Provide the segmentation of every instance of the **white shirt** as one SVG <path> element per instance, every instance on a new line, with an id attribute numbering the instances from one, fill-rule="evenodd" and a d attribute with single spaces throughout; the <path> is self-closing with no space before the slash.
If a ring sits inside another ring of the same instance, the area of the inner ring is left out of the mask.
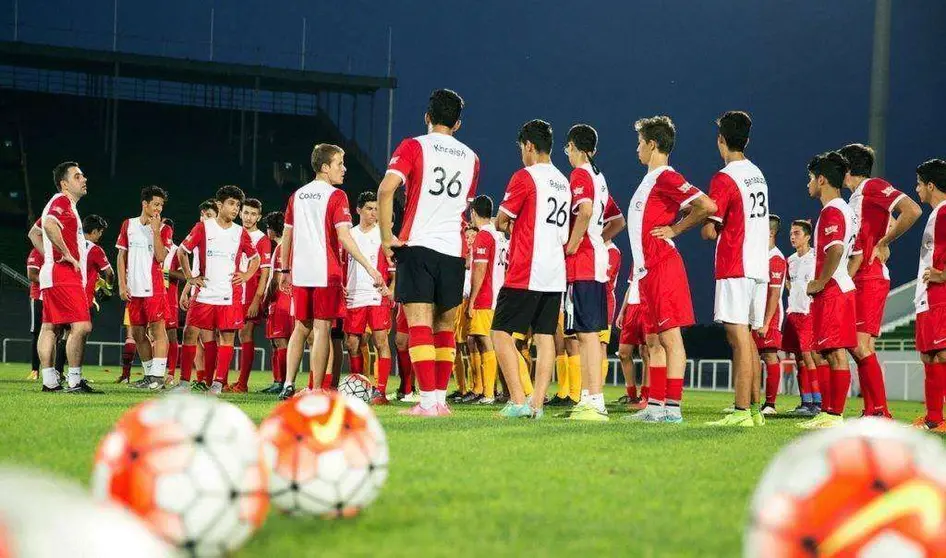
<path id="1" fill-rule="evenodd" d="M 346 286 L 347 295 L 346 300 L 347 308 L 356 308 L 368 306 L 379 306 L 382 302 L 382 298 L 367 270 L 355 261 L 349 253 L 348 258 Z M 380 228 L 376 225 L 364 232 L 360 226 L 351 227 L 351 235 L 361 252 L 368 260 L 374 269 L 378 269 L 379 260 L 381 256 L 381 241 Z"/>
<path id="2" fill-rule="evenodd" d="M 292 271 L 292 282 L 293 286 L 320 287 L 341 285 L 343 281 L 339 246 L 336 227 L 351 227 L 351 217 L 346 194 L 341 190 L 321 180 L 315 180 L 301 187 L 293 194 L 288 203 L 286 213 L 285 226 L 292 229 L 292 246 L 291 261 L 289 267 Z"/>
<path id="3" fill-rule="evenodd" d="M 928 284 L 922 279 L 926 269 L 933 266 L 933 259 L 936 246 L 935 244 L 936 236 L 936 222 L 939 214 L 946 202 L 942 202 L 934 207 L 924 227 L 920 250 L 920 254 L 914 300 L 916 313 L 921 313 L 927 311 L 930 307 L 928 293 Z"/>
<path id="4" fill-rule="evenodd" d="M 796 251 L 787 258 L 788 276 L 790 286 L 787 302 L 787 313 L 810 314 L 811 297 L 807 293 L 807 287 L 809 282 L 815 279 L 815 253 L 810 249 L 804 256 L 799 256 Z"/>
<path id="5" fill-rule="evenodd" d="M 231 283 L 233 276 L 238 270 L 238 263 L 242 255 L 248 255 L 250 259 L 257 257 L 248 233 L 239 225 L 231 223 L 229 228 L 223 229 L 214 218 L 196 224 L 181 246 L 188 254 L 196 250 L 203 253 L 201 257 L 204 263 L 204 286 L 200 288 L 196 298 L 198 302 L 213 305 L 230 305 L 241 301 L 243 286 L 235 286 Z"/>

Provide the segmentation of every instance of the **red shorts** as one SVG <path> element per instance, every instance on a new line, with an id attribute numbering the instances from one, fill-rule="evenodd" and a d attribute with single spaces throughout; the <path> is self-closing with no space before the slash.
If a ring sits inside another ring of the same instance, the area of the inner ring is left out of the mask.
<path id="1" fill-rule="evenodd" d="M 143 326 L 153 323 L 165 320 L 167 315 L 167 298 L 165 293 L 159 293 L 149 297 L 131 297 L 127 303 L 127 307 L 130 325 L 135 326 Z"/>
<path id="2" fill-rule="evenodd" d="M 269 314 L 266 320 L 266 339 L 288 339 L 291 335 L 294 328 L 295 322 L 290 312 L 271 306 Z"/>
<path id="3" fill-rule="evenodd" d="M 403 305 L 398 305 L 395 323 L 396 333 L 401 334 L 409 334 L 409 328 L 408 323 L 406 319 L 406 314 Z"/>
<path id="4" fill-rule="evenodd" d="M 758 350 L 777 350 L 782 347 L 783 337 L 782 331 L 776 327 L 775 322 L 778 316 L 773 316 L 772 322 L 764 338 L 759 336 L 754 330 L 752 333 L 753 339 Z"/>
<path id="5" fill-rule="evenodd" d="M 61 325 L 91 321 L 89 300 L 85 288 L 80 285 L 64 285 L 60 286 L 52 286 L 41 291 L 42 301 L 43 301 L 42 322 L 57 325 Z"/>
<path id="6" fill-rule="evenodd" d="M 367 306 L 348 309 L 344 321 L 343 330 L 345 334 L 362 335 L 366 330 L 366 326 L 370 328 L 373 332 L 380 331 L 389 330 L 391 326 L 391 304 L 382 302 L 382 304 L 375 306 Z"/>
<path id="7" fill-rule="evenodd" d="M 254 297 L 247 294 L 247 300 L 242 304 L 243 310 L 244 319 L 244 323 L 252 323 L 256 324 L 260 323 L 263 317 L 264 313 L 264 308 L 261 302 L 259 306 L 256 316 L 252 318 L 249 317 L 249 308 L 251 305 Z"/>
<path id="8" fill-rule="evenodd" d="M 915 332 L 916 350 L 922 353 L 928 353 L 937 352 L 941 350 L 946 350 L 946 306 L 940 305 L 920 313 L 916 314 Z"/>
<path id="9" fill-rule="evenodd" d="M 814 350 L 823 351 L 838 349 L 854 349 L 857 344 L 855 291 L 845 293 L 835 290 L 831 292 L 823 292 L 816 294 L 813 298 L 811 306 L 811 313 L 814 344 Z"/>
<path id="10" fill-rule="evenodd" d="M 167 287 L 165 299 L 167 303 L 165 318 L 165 323 L 166 329 L 175 329 L 179 327 L 179 313 L 178 306 L 179 294 L 177 284 L 172 284 Z"/>
<path id="11" fill-rule="evenodd" d="M 646 344 L 646 335 L 653 332 L 654 328 L 649 319 L 649 313 L 643 303 L 638 304 L 631 304 L 625 307 L 619 342 L 622 345 L 635 345 L 640 346 Z"/>
<path id="12" fill-rule="evenodd" d="M 809 314 L 794 313 L 786 314 L 786 320 L 783 327 L 782 346 L 783 351 L 796 353 L 803 352 L 810 352 L 813 348 L 813 335 L 811 318 Z"/>
<path id="13" fill-rule="evenodd" d="M 215 305 L 192 301 L 189 307 L 187 315 L 187 325 L 204 330 L 234 331 L 242 328 L 244 324 L 243 319 L 242 304 L 238 302 L 230 305 Z"/>
<path id="14" fill-rule="evenodd" d="M 871 279 L 854 283 L 856 287 L 855 293 L 856 313 L 856 328 L 857 332 L 867 333 L 874 337 L 879 336 L 887 296 L 890 290 L 890 281 L 885 279 Z"/>
<path id="15" fill-rule="evenodd" d="M 343 318 L 346 312 L 345 299 L 342 288 L 338 286 L 324 287 L 304 287 L 292 286 L 292 316 L 298 320 L 310 320 L 314 319 L 325 320 L 332 320 Z"/>
<path id="16" fill-rule="evenodd" d="M 654 326 L 654 334 L 678 327 L 686 327 L 694 324 L 695 320 L 684 262 L 678 253 L 674 253 L 661 262 L 648 269 L 647 273 L 639 282 L 641 299 L 649 312 L 649 320 Z"/>

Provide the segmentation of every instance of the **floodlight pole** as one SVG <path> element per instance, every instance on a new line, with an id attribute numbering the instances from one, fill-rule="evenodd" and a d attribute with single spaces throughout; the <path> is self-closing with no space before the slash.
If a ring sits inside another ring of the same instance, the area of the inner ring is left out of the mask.
<path id="1" fill-rule="evenodd" d="M 118 0 L 113 0 L 113 43 L 112 48 L 113 52 L 117 50 L 117 44 L 118 14 Z"/>
<path id="2" fill-rule="evenodd" d="M 869 142 L 875 152 L 875 159 L 873 170 L 874 176 L 883 176 L 885 172 L 887 107 L 889 96 L 889 60 L 890 52 L 892 0 L 876 0 L 871 75 L 869 121 Z"/>
<path id="3" fill-rule="evenodd" d="M 215 10 L 212 6 L 211 10 L 210 29 L 209 57 L 209 61 L 213 61 L 214 57 L 214 34 L 215 14 Z"/>
<path id="4" fill-rule="evenodd" d="M 14 0 L 13 11 L 14 26 L 13 37 L 14 42 L 18 41 L 18 0 Z"/>
<path id="5" fill-rule="evenodd" d="M 306 17 L 302 17 L 302 34 L 301 57 L 301 70 L 304 71 L 305 69 L 306 45 L 307 33 L 307 21 Z"/>
<path id="6" fill-rule="evenodd" d="M 385 159 L 391 156 L 393 125 L 394 99 L 394 89 L 389 87 L 388 104 L 387 141 L 386 146 Z M 392 46 L 392 27 L 389 27 L 388 46 L 388 53 L 387 76 L 389 79 L 392 75 L 393 69 Z"/>

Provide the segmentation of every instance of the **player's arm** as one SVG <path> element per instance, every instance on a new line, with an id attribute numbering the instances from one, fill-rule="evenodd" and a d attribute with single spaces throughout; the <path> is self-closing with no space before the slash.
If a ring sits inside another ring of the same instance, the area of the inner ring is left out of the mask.
<path id="1" fill-rule="evenodd" d="M 39 252 L 40 256 L 44 256 L 44 249 L 42 237 L 42 230 L 36 226 L 32 226 L 27 235 L 34 249 L 35 249 Z"/>
<path id="2" fill-rule="evenodd" d="M 277 270 L 278 276 L 278 281 L 277 286 L 282 292 L 287 292 L 290 287 L 289 281 L 290 257 L 292 243 L 294 238 L 292 225 L 287 225 L 284 229 L 282 240 L 280 247 L 280 259 L 283 269 Z"/>
<path id="3" fill-rule="evenodd" d="M 768 327 L 778 308 L 778 305 L 781 293 L 781 286 L 777 284 L 769 284 L 764 317 L 762 326 L 758 331 L 763 337 L 768 331 Z"/>
<path id="4" fill-rule="evenodd" d="M 169 270 L 168 273 L 169 278 L 179 281 L 187 282 L 187 278 L 184 274 L 179 268 L 174 270 Z"/>
<path id="5" fill-rule="evenodd" d="M 825 260 L 820 275 L 808 284 L 807 291 L 808 295 L 813 295 L 824 289 L 824 288 L 835 272 L 840 263 L 844 250 L 843 246 L 839 241 L 830 246 L 825 251 Z"/>
<path id="6" fill-rule="evenodd" d="M 39 283 L 39 275 L 40 269 L 37 267 L 27 267 L 27 276 L 29 280 L 34 283 Z"/>
<path id="7" fill-rule="evenodd" d="M 127 250 L 119 248 L 116 260 L 116 264 L 118 271 L 118 289 L 121 300 L 128 301 L 129 297 L 127 286 Z"/>
<path id="8" fill-rule="evenodd" d="M 168 250 L 163 237 L 161 218 L 160 216 L 152 216 L 150 224 L 152 229 L 154 250 L 154 257 L 160 266 L 167 257 Z M 168 229 L 169 233 L 170 235 L 170 229 Z"/>
<path id="9" fill-rule="evenodd" d="M 110 287 L 114 283 L 115 277 L 115 272 L 111 266 L 110 266 L 100 270 L 100 274 L 105 280 L 106 284 Z"/>
<path id="10" fill-rule="evenodd" d="M 620 329 L 622 328 L 624 320 L 624 312 L 629 300 L 630 292 L 631 289 L 629 284 L 625 292 L 625 296 L 622 302 L 619 310 L 615 318 L 614 325 Z"/>
<path id="11" fill-rule="evenodd" d="M 43 218 L 43 229 L 53 246 L 63 254 L 63 260 L 73 265 L 76 270 L 81 272 L 80 266 L 77 259 L 71 253 L 65 244 L 59 222 L 53 218 Z"/>
<path id="12" fill-rule="evenodd" d="M 471 269 L 471 287 L 469 299 L 471 301 L 475 301 L 482 287 L 487 271 L 488 261 L 475 261 L 474 259 Z M 472 315 L 472 302 L 468 307 L 468 314 Z"/>
<path id="13" fill-rule="evenodd" d="M 858 252 L 852 254 L 849 258 L 847 266 L 848 274 L 853 278 L 862 265 L 864 259 L 862 250 Z"/>
<path id="14" fill-rule="evenodd" d="M 684 217 L 669 227 L 657 227 L 650 233 L 657 238 L 671 239 L 679 235 L 693 227 L 705 221 L 707 217 L 715 213 L 717 209 L 717 205 L 705 194 L 701 193 L 689 203 L 690 210 Z"/>
<path id="15" fill-rule="evenodd" d="M 396 191 L 403 183 L 401 176 L 393 172 L 386 173 L 379 186 L 377 197 L 378 201 L 379 224 L 382 242 L 386 255 L 390 257 L 390 247 L 401 245 L 400 241 L 393 235 L 393 217 L 394 199 Z M 350 233 L 346 235 L 351 239 Z"/>
<path id="16" fill-rule="evenodd" d="M 593 211 L 593 203 L 590 199 L 580 203 L 576 209 L 574 224 L 568 241 L 566 245 L 566 254 L 571 255 L 577 252 L 579 246 L 589 226 Z"/>
<path id="17" fill-rule="evenodd" d="M 507 234 L 511 234 L 511 226 L 513 219 L 507 214 L 503 212 L 498 212 L 495 221 L 495 228 L 500 232 Z"/>
<path id="18" fill-rule="evenodd" d="M 376 287 L 383 285 L 383 280 L 380 273 L 362 253 L 350 233 L 350 223 L 336 226 L 339 241 L 345 250 L 351 255 L 353 259 L 367 271 L 372 278 Z"/>
<path id="19" fill-rule="evenodd" d="M 707 219 L 704 223 L 701 228 L 701 237 L 705 240 L 709 240 L 713 241 L 717 240 L 718 236 L 719 227 L 720 227 L 719 223 L 713 220 Z"/>
<path id="20" fill-rule="evenodd" d="M 892 242 L 897 239 L 913 226 L 920 216 L 922 212 L 920 206 L 912 199 L 908 196 L 902 195 L 893 208 L 897 213 L 897 217 L 893 219 L 893 224 L 889 227 L 885 235 L 878 240 L 872 253 L 871 260 L 880 260 L 883 264 L 889 259 L 890 253 L 889 247 Z"/>
<path id="21" fill-rule="evenodd" d="M 602 237 L 605 242 L 610 241 L 626 228 L 626 221 L 622 214 L 621 216 L 616 217 L 606 223 L 602 233 Z"/>
<path id="22" fill-rule="evenodd" d="M 247 271 L 243 272 L 235 272 L 230 282 L 235 285 L 241 285 L 247 283 L 257 271 L 260 265 L 260 259 L 258 253 L 254 253 L 251 255 L 247 254 L 249 258 Z"/>

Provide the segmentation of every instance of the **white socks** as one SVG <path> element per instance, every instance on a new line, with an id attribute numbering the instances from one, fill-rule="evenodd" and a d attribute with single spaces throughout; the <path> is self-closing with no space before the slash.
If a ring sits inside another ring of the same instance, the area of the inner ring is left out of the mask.
<path id="1" fill-rule="evenodd" d="M 163 358 L 154 358 L 151 362 L 150 367 L 150 371 L 148 375 L 164 378 L 166 374 L 167 366 L 167 357 Z"/>
<path id="2" fill-rule="evenodd" d="M 56 387 L 59 385 L 58 380 L 58 374 L 55 368 L 43 368 L 41 372 L 43 384 L 46 387 L 51 389 Z"/>
<path id="3" fill-rule="evenodd" d="M 437 404 L 437 398 L 436 391 L 420 391 L 420 400 L 419 405 L 425 410 L 434 408 Z"/>
<path id="4" fill-rule="evenodd" d="M 603 393 L 599 393 L 594 395 L 587 395 L 587 400 L 590 405 L 596 410 L 600 412 L 605 412 L 605 402 Z"/>
<path id="5" fill-rule="evenodd" d="M 81 367 L 68 367 L 67 377 L 68 383 L 69 388 L 73 388 L 77 387 L 82 379 L 81 372 Z"/>
<path id="6" fill-rule="evenodd" d="M 436 402 L 441 405 L 446 405 L 446 390 L 436 390 L 434 391 L 436 398 Z"/>
<path id="7" fill-rule="evenodd" d="M 150 360 L 148 361 L 142 361 L 142 366 L 144 370 L 144 374 L 145 376 L 149 376 L 151 375 L 151 371 L 153 364 L 154 360 Z"/>

